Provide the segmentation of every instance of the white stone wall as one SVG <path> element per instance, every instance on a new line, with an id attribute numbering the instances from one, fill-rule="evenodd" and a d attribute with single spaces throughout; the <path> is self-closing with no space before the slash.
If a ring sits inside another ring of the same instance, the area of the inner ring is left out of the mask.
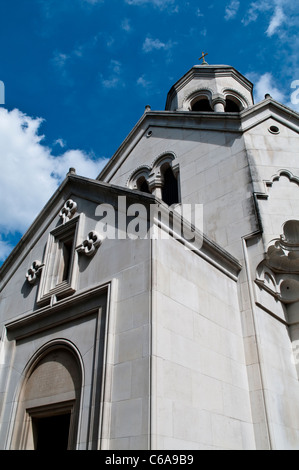
<path id="1" fill-rule="evenodd" d="M 152 383 L 154 402 L 152 413 L 153 448 L 182 449 L 251 449 L 255 448 L 241 324 L 236 283 L 212 266 L 204 262 L 200 257 L 189 251 L 173 240 L 160 240 L 154 244 L 153 339 L 153 358 Z"/>
<path id="2" fill-rule="evenodd" d="M 150 384 L 150 347 L 149 343 L 150 327 L 150 249 L 149 240 L 132 241 L 120 240 L 118 243 L 120 251 L 116 252 L 114 244 L 110 244 L 110 251 L 107 243 L 107 257 L 103 255 L 103 262 L 107 265 L 106 269 L 111 270 L 111 277 L 116 275 L 113 266 L 117 258 L 124 259 L 131 253 L 131 257 L 125 268 L 118 275 L 118 291 L 114 300 L 115 317 L 112 328 L 114 335 L 112 346 L 113 350 L 113 365 L 111 369 L 112 376 L 111 385 L 111 408 L 109 437 L 107 443 L 108 449 L 147 449 L 149 445 L 149 417 L 150 411 L 149 406 Z M 99 258 L 99 267 L 103 264 Z"/>
<path id="3" fill-rule="evenodd" d="M 298 450 L 299 434 L 299 414 L 298 397 L 299 391 L 298 378 L 295 366 L 295 361 L 290 340 L 288 328 L 263 310 L 256 307 L 256 322 L 257 326 L 262 378 L 264 388 L 265 400 L 271 446 L 275 450 Z"/>

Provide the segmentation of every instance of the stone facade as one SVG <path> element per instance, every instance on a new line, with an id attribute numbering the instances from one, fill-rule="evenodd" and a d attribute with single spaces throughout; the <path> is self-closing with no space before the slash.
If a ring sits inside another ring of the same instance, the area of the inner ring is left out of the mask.
<path id="1" fill-rule="evenodd" d="M 299 115 L 267 96 L 261 103 L 253 104 L 251 83 L 231 66 L 194 66 L 172 87 L 167 98 L 165 111 L 154 111 L 147 107 L 145 113 L 98 177 L 93 180 L 81 177 L 71 171 L 1 268 L 0 315 L 0 445 L 2 449 L 29 449 L 58 446 L 65 438 L 70 449 L 222 449 L 245 450 L 272 449 L 299 449 L 298 318 L 299 286 L 298 141 Z M 63 430 L 54 443 L 50 441 L 50 428 Z"/>

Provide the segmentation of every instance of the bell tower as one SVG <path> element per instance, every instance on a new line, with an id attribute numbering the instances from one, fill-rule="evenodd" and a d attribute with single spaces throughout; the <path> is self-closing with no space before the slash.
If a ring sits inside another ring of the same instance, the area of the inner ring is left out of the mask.
<path id="1" fill-rule="evenodd" d="M 239 112 L 253 105 L 252 91 L 253 87 L 252 83 L 234 68 L 227 65 L 210 65 L 205 61 L 200 65 L 195 65 L 180 79 L 176 82 L 168 93 L 165 110 L 172 111 L 199 111 L 222 112 Z"/>

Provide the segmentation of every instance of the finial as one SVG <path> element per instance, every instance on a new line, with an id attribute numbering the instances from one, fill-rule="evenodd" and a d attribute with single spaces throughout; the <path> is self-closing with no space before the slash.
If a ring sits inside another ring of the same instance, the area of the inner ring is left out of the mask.
<path id="1" fill-rule="evenodd" d="M 198 59 L 200 60 L 203 59 L 202 65 L 208 65 L 208 64 L 205 60 L 205 56 L 206 56 L 209 54 L 207 53 L 202 52 L 202 56 Z"/>

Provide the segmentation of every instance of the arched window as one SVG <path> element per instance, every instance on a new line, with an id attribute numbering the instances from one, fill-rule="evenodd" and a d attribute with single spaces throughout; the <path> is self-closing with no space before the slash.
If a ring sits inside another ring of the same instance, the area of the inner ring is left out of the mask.
<path id="1" fill-rule="evenodd" d="M 138 190 L 146 193 L 151 194 L 148 183 L 144 176 L 141 176 L 137 181 L 137 188 Z"/>
<path id="2" fill-rule="evenodd" d="M 21 450 L 67 450 L 76 448 L 76 442 L 82 381 L 81 370 L 77 358 L 71 349 L 61 344 L 48 348 L 34 363 L 28 373 L 22 390 L 18 415 L 16 422 L 18 425 L 15 431 L 14 448 Z"/>
<path id="3" fill-rule="evenodd" d="M 171 167 L 169 166 L 168 166 L 163 173 L 164 179 L 164 183 L 162 189 L 162 199 L 165 203 L 169 205 L 176 204 L 179 202 L 179 198 L 178 183 L 177 179 L 174 175 Z"/>
<path id="4" fill-rule="evenodd" d="M 141 191 L 146 193 L 151 194 L 151 192 L 148 181 L 150 175 L 151 169 L 151 168 L 147 166 L 143 166 L 136 169 L 130 177 L 127 184 L 129 188 Z"/>
<path id="5" fill-rule="evenodd" d="M 238 105 L 237 104 L 237 103 L 230 99 L 226 99 L 225 112 L 239 112 L 240 110 Z"/>
<path id="6" fill-rule="evenodd" d="M 233 100 L 229 98 L 226 99 L 225 112 L 240 112 L 240 107 L 236 100 Z"/>
<path id="7" fill-rule="evenodd" d="M 209 100 L 206 98 L 201 98 L 193 103 L 191 107 L 191 110 L 194 111 L 199 111 L 212 112 L 213 110 L 211 107 Z"/>

